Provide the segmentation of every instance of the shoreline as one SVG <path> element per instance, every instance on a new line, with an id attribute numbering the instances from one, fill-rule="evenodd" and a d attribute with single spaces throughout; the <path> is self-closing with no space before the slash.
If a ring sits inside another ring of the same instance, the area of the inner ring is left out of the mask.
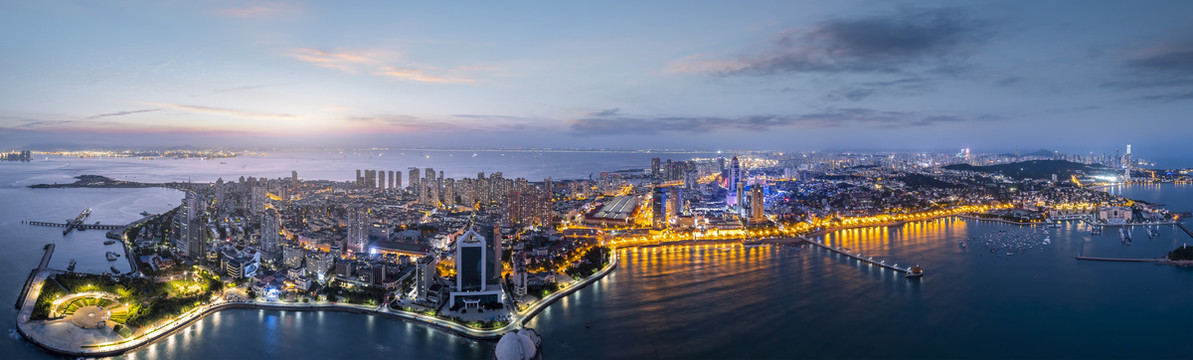
<path id="1" fill-rule="evenodd" d="M 435 317 L 384 308 L 341 303 L 326 303 L 307 305 L 252 301 L 220 302 L 193 309 L 168 323 L 139 337 L 106 344 L 76 344 L 77 349 L 67 349 L 31 335 L 25 327 L 32 326 L 31 321 L 22 321 L 32 310 L 32 305 L 28 304 L 19 311 L 16 322 L 18 333 L 29 342 L 53 354 L 83 357 L 109 357 L 137 351 L 179 331 L 219 311 L 234 309 L 244 309 L 308 311 L 330 311 L 377 316 L 402 321 L 406 321 L 447 331 L 455 335 L 475 340 L 494 341 L 500 338 L 504 333 L 521 327 L 546 308 L 558 300 L 588 286 L 612 272 L 617 266 L 619 259 L 615 251 L 610 253 L 610 263 L 596 273 L 557 291 L 533 304 L 525 311 L 515 311 L 516 317 L 508 324 L 500 328 L 484 330 L 471 328 L 457 323 Z M 41 286 L 36 286 L 39 294 Z M 48 320 L 37 320 L 43 322 Z"/>

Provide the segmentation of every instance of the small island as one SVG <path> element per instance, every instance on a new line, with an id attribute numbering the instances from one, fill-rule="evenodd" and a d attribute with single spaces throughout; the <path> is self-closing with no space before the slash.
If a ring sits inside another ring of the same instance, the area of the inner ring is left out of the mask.
<path id="1" fill-rule="evenodd" d="M 1167 254 L 1167 258 L 1170 263 L 1174 265 L 1187 267 L 1189 266 L 1193 266 L 1193 246 L 1185 245 L 1172 251 Z"/>
<path id="2" fill-rule="evenodd" d="M 158 187 L 172 187 L 170 183 L 144 183 L 129 181 L 115 180 L 104 176 L 96 175 L 80 175 L 75 177 L 77 181 L 67 184 L 42 184 L 30 185 L 29 188 L 35 188 L 39 189 L 48 188 L 135 188 Z"/>

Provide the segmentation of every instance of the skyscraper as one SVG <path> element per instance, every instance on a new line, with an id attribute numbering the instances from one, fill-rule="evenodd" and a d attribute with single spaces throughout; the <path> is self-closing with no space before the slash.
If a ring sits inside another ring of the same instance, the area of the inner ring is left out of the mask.
<path id="1" fill-rule="evenodd" d="M 266 210 L 262 219 L 261 236 L 262 250 L 268 258 L 277 258 L 280 254 L 280 246 L 282 237 L 280 233 L 280 215 L 273 209 Z"/>
<path id="2" fill-rule="evenodd" d="M 411 191 L 417 195 L 420 191 L 420 170 L 415 167 L 409 167 L 408 170 L 409 186 Z"/>
<path id="3" fill-rule="evenodd" d="M 391 170 L 391 171 L 388 172 L 388 188 L 392 190 L 394 187 L 396 178 L 395 177 L 395 172 Z"/>
<path id="4" fill-rule="evenodd" d="M 347 236 L 345 242 L 347 249 L 352 251 L 356 254 L 364 254 L 368 243 L 368 230 L 371 222 L 368 215 L 368 211 L 365 207 L 358 205 L 349 206 L 347 213 L 348 217 L 347 222 Z"/>
<path id="5" fill-rule="evenodd" d="M 762 183 L 756 183 L 751 186 L 750 196 L 751 200 L 750 211 L 751 214 L 750 219 L 750 223 L 762 223 L 766 220 L 764 210 L 764 196 Z"/>
<path id="6" fill-rule="evenodd" d="M 501 303 L 504 296 L 499 281 L 501 275 L 500 270 L 500 244 L 494 245 L 495 239 L 489 242 L 472 228 L 456 240 L 456 250 L 455 257 L 457 274 L 456 278 L 455 291 L 450 293 L 449 306 L 462 305 L 469 308 L 473 308 L 485 303 Z"/>
<path id="7" fill-rule="evenodd" d="M 658 179 L 660 175 L 660 158 L 651 158 L 651 170 L 650 175 L 652 179 Z"/>
<path id="8" fill-rule="evenodd" d="M 651 202 L 652 218 L 652 224 L 655 229 L 662 229 L 666 227 L 667 221 L 666 203 L 667 199 L 667 193 L 666 188 L 660 187 L 654 187 L 652 194 Z"/>

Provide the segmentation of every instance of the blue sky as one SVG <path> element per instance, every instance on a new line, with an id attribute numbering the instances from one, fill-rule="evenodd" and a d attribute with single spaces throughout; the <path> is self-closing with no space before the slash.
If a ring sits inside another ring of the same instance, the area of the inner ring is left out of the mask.
<path id="1" fill-rule="evenodd" d="M 1187 1 L 813 2 L 499 2 L 447 3 L 250 1 L 246 2 L 9 1 L 0 17 L 0 142 L 14 147 L 63 144 L 122 145 L 544 147 L 828 149 L 851 150 L 949 150 L 965 147 L 989 151 L 1044 148 L 1078 152 L 1110 152 L 1131 142 L 1141 152 L 1180 154 L 1193 130 L 1193 4 Z"/>

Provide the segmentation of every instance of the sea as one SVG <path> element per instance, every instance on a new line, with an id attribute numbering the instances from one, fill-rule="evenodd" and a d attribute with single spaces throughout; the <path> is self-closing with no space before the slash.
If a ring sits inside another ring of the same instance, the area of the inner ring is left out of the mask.
<path id="1" fill-rule="evenodd" d="M 1173 225 L 1133 230 L 1130 243 L 1122 240 L 1117 230 L 1094 235 L 1088 225 L 1077 222 L 1032 231 L 1051 240 L 1020 251 L 988 251 L 981 240 L 1026 230 L 1005 224 L 946 218 L 893 227 L 845 230 L 823 235 L 822 241 L 892 263 L 923 266 L 925 277 L 916 280 L 809 245 L 662 247 L 620 250 L 618 268 L 599 281 L 556 302 L 527 324 L 543 334 L 542 352 L 545 359 L 866 358 L 1193 358 L 1193 269 L 1138 263 L 1076 261 L 1075 256 L 1155 258 L 1193 239 Z M 31 184 L 72 182 L 75 175 L 92 174 L 146 182 L 235 180 L 241 176 L 288 177 L 293 170 L 303 179 L 350 180 L 357 169 L 400 170 L 431 167 L 455 178 L 501 171 L 506 178 L 524 177 L 531 180 L 587 178 L 602 171 L 641 171 L 653 157 L 676 160 L 715 157 L 716 153 L 697 153 L 336 150 L 266 152 L 262 155 L 217 159 L 165 159 L 44 157 L 28 163 L 0 162 L 0 292 L 0 301 L 13 305 L 30 270 L 37 266 L 46 243 L 57 243 L 49 267 L 63 269 L 73 258 L 77 271 L 104 272 L 111 266 L 127 271 L 127 261 L 107 262 L 103 252 L 120 249 L 118 245 L 103 246 L 104 231 L 75 231 L 63 237 L 61 229 L 24 225 L 23 220 L 63 221 L 90 207 L 94 210 L 88 222 L 121 224 L 141 219 L 141 212 L 160 213 L 177 206 L 183 194 L 171 189 L 29 189 Z M 228 310 L 212 315 L 159 342 L 118 358 L 137 359 L 287 358 L 292 359 L 485 359 L 496 343 L 468 339 L 417 324 L 356 314 L 258 310 Z M 1193 184 L 1120 185 L 1107 191 L 1184 212 L 1193 212 Z M 16 309 L 11 307 L 0 318 L 0 328 L 8 329 L 8 338 L 0 342 L 5 359 L 40 359 L 56 357 L 23 340 L 15 331 Z"/>

